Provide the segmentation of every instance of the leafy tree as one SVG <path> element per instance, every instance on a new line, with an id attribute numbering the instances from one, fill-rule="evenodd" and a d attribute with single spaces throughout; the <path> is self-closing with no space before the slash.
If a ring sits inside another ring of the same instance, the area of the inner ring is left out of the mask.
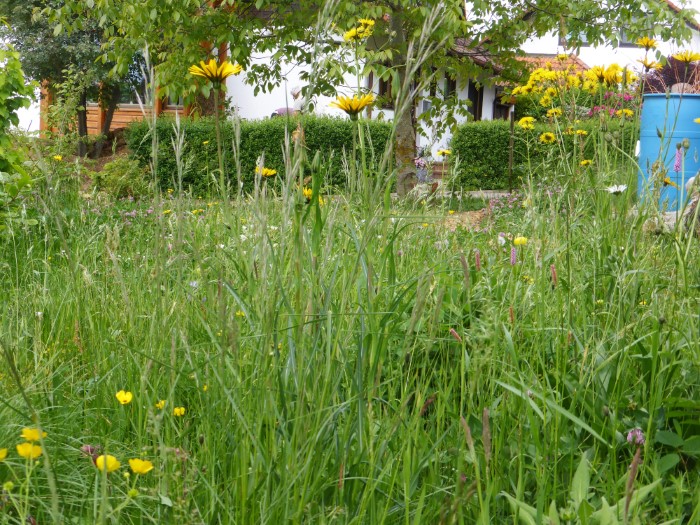
<path id="1" fill-rule="evenodd" d="M 0 0 L 0 12 L 5 13 L 8 24 L 0 29 L 0 37 L 13 45 L 21 53 L 24 72 L 29 78 L 39 82 L 45 82 L 51 87 L 69 80 L 67 75 L 71 76 L 71 84 L 75 85 L 75 79 L 95 79 L 90 82 L 78 82 L 82 87 L 77 95 L 77 130 L 79 137 L 79 155 L 87 154 L 87 119 L 86 104 L 89 99 L 97 99 L 107 112 L 102 132 L 103 140 L 98 140 L 92 155 L 99 156 L 122 91 L 131 88 L 138 78 L 137 66 L 132 65 L 131 70 L 127 69 L 126 74 L 118 76 L 113 74 L 114 64 L 101 60 L 104 30 L 96 20 L 90 19 L 85 22 L 79 31 L 66 32 L 40 15 L 42 9 L 59 9 L 64 2 L 55 0 Z"/>
<path id="2" fill-rule="evenodd" d="M 475 0 L 376 0 L 372 1 L 340 0 L 317 1 L 269 0 L 67 0 L 62 6 L 48 10 L 57 32 L 83 30 L 95 23 L 103 30 L 104 60 L 114 62 L 114 72 L 123 73 L 136 50 L 147 48 L 154 59 L 157 85 L 168 95 L 192 97 L 198 88 L 187 75 L 187 67 L 228 44 L 231 58 L 246 68 L 247 80 L 259 90 L 270 90 L 282 81 L 282 62 L 314 64 L 310 87 L 317 93 L 327 93 L 342 83 L 343 73 L 355 69 L 363 74 L 371 72 L 391 82 L 397 110 L 394 151 L 397 162 L 398 191 L 405 194 L 414 173 L 416 125 L 413 108 L 422 91 L 439 71 L 454 79 L 463 79 L 482 73 L 507 75 L 509 71 L 520 68 L 515 58 L 522 43 L 528 38 L 559 28 L 566 33 L 569 46 L 575 47 L 584 41 L 593 44 L 616 40 L 622 30 L 629 36 L 655 35 L 666 40 L 687 38 L 691 32 L 684 22 L 691 16 L 686 9 L 672 10 L 664 0 Z M 360 68 L 348 57 L 347 49 L 338 35 L 354 26 L 359 18 L 371 18 L 377 21 L 371 38 L 362 43 Z M 252 65 L 253 54 L 271 53 L 270 63 Z"/>

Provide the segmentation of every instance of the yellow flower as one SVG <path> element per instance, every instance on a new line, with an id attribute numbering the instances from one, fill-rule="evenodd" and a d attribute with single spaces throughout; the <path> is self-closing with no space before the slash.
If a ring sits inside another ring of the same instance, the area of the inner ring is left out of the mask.
<path id="1" fill-rule="evenodd" d="M 522 246 L 526 245 L 528 241 L 527 237 L 519 236 L 515 238 L 513 242 L 515 246 Z"/>
<path id="2" fill-rule="evenodd" d="M 700 61 L 700 53 L 689 50 L 685 50 L 687 51 L 680 52 L 673 55 L 672 54 L 673 58 L 681 62 L 688 63 Z"/>
<path id="3" fill-rule="evenodd" d="M 164 400 L 159 400 L 155 405 L 156 408 L 160 410 L 161 410 L 165 407 L 166 401 Z"/>
<path id="4" fill-rule="evenodd" d="M 374 94 L 369 93 L 359 97 L 353 94 L 353 97 L 338 96 L 336 100 L 331 102 L 330 106 L 338 108 L 346 112 L 350 117 L 355 118 L 359 112 L 372 105 L 375 99 Z"/>
<path id="5" fill-rule="evenodd" d="M 167 209 L 163 211 L 163 215 L 166 215 L 172 213 L 172 210 L 171 209 Z"/>
<path id="6" fill-rule="evenodd" d="M 657 69 L 661 69 L 662 67 L 660 63 L 654 60 L 651 60 L 646 57 L 642 58 L 644 59 L 638 59 L 637 61 L 641 63 L 645 70 Z"/>
<path id="7" fill-rule="evenodd" d="M 619 117 L 626 117 L 630 118 L 634 116 L 634 112 L 631 110 L 626 108 L 624 109 L 616 110 L 615 115 Z"/>
<path id="8" fill-rule="evenodd" d="M 207 392 L 209 387 L 208 386 L 207 384 L 204 384 L 202 387 L 203 392 Z"/>
<path id="9" fill-rule="evenodd" d="M 615 85 L 620 83 L 622 79 L 622 73 L 623 69 L 617 64 L 613 63 L 606 68 L 603 74 L 604 80 L 606 84 L 610 86 Z"/>
<path id="10" fill-rule="evenodd" d="M 132 401 L 133 397 L 132 393 L 128 391 L 121 390 L 117 392 L 115 396 L 122 405 L 124 405 L 128 404 Z"/>
<path id="11" fill-rule="evenodd" d="M 646 300 L 643 300 L 639 302 L 639 306 L 645 307 L 648 304 Z"/>
<path id="12" fill-rule="evenodd" d="M 60 155 L 55 155 L 54 154 L 53 159 L 60 162 L 61 160 L 62 162 L 63 157 Z"/>
<path id="13" fill-rule="evenodd" d="M 638 39 L 635 43 L 637 45 L 641 47 L 645 48 L 645 50 L 650 51 L 649 50 L 657 47 L 657 42 L 655 39 L 648 37 L 643 37 Z"/>
<path id="14" fill-rule="evenodd" d="M 700 124 L 700 116 L 699 118 L 695 118 L 694 121 L 696 123 Z"/>
<path id="15" fill-rule="evenodd" d="M 556 55 L 557 60 L 563 62 L 567 60 L 568 59 L 568 55 L 563 53 Z"/>
<path id="16" fill-rule="evenodd" d="M 131 499 L 132 499 L 136 498 L 139 494 L 138 490 L 136 488 L 132 488 L 127 492 L 127 496 Z"/>
<path id="17" fill-rule="evenodd" d="M 358 21 L 361 25 L 373 27 L 375 24 L 375 20 L 371 19 L 361 18 L 363 19 L 359 19 Z"/>
<path id="18" fill-rule="evenodd" d="M 17 451 L 20 456 L 26 459 L 35 459 L 41 456 L 43 451 L 41 447 L 33 444 L 29 442 L 25 442 L 16 446 Z"/>
<path id="19" fill-rule="evenodd" d="M 525 130 L 530 130 L 534 129 L 534 122 L 537 120 L 533 117 L 529 116 L 525 116 L 520 119 L 517 123 L 517 125 L 521 128 Z"/>
<path id="20" fill-rule="evenodd" d="M 185 407 L 175 407 L 173 410 L 173 415 L 177 417 L 180 417 L 184 416 L 186 411 Z"/>
<path id="21" fill-rule="evenodd" d="M 581 129 L 577 129 L 576 131 L 575 129 L 575 134 L 579 136 L 587 136 L 588 134 L 589 133 L 585 130 Z"/>
<path id="22" fill-rule="evenodd" d="M 437 151 L 437 155 L 442 156 L 448 156 L 452 154 L 452 153 L 450 149 L 441 149 Z"/>
<path id="23" fill-rule="evenodd" d="M 307 201 L 310 201 L 312 197 L 313 193 L 313 191 L 311 188 L 305 187 L 302 189 L 302 193 L 304 197 Z"/>
<path id="24" fill-rule="evenodd" d="M 2 486 L 2 487 L 4 491 L 9 493 L 10 492 L 13 490 L 15 485 L 14 484 L 12 481 L 6 481 Z"/>
<path id="25" fill-rule="evenodd" d="M 549 94 L 545 94 L 540 100 L 539 102 L 541 106 L 546 107 L 547 107 L 551 106 L 553 102 L 551 97 Z"/>
<path id="26" fill-rule="evenodd" d="M 586 167 L 592 164 L 592 160 L 586 159 L 582 160 L 579 163 L 581 167 Z"/>
<path id="27" fill-rule="evenodd" d="M 448 213 L 449 215 L 453 215 L 455 214 L 455 210 L 449 210 Z"/>
<path id="28" fill-rule="evenodd" d="M 7 448 L 3 448 L 1 449 L 0 450 L 0 462 L 6 459 L 8 453 L 8 449 Z"/>
<path id="29" fill-rule="evenodd" d="M 100 471 L 110 473 L 115 471 L 119 469 L 121 465 L 119 461 L 115 457 L 111 455 L 99 455 L 95 460 L 95 465 Z"/>
<path id="30" fill-rule="evenodd" d="M 209 144 L 210 141 L 208 140 L 206 140 L 202 142 L 202 145 L 206 145 Z"/>
<path id="31" fill-rule="evenodd" d="M 669 178 L 671 177 L 667 177 L 663 179 L 663 185 L 666 186 L 671 186 L 677 189 L 679 188 L 678 184 L 677 184 Z"/>
<path id="32" fill-rule="evenodd" d="M 552 108 L 547 111 L 546 116 L 550 118 L 557 117 L 561 117 L 562 115 L 562 109 L 560 108 Z"/>
<path id="33" fill-rule="evenodd" d="M 596 301 L 596 305 L 598 306 L 602 306 L 604 303 L 605 302 L 601 299 L 597 299 Z"/>
<path id="34" fill-rule="evenodd" d="M 235 314 L 236 317 L 246 317 L 246 313 L 241 310 L 237 310 Z"/>
<path id="35" fill-rule="evenodd" d="M 198 209 L 195 209 L 190 212 L 194 215 L 195 215 L 199 214 L 204 213 L 204 209 L 200 209 L 202 208 Z"/>
<path id="36" fill-rule="evenodd" d="M 371 19 L 359 19 L 359 26 L 351 28 L 351 29 L 344 33 L 343 37 L 346 42 L 355 41 L 364 39 L 368 38 L 372 34 L 375 21 Z"/>
<path id="37" fill-rule="evenodd" d="M 262 167 L 264 168 L 260 168 L 260 166 L 257 166 L 255 170 L 256 173 L 261 175 L 264 177 L 269 177 L 273 176 L 277 174 L 277 171 L 273 169 Z"/>
<path id="38" fill-rule="evenodd" d="M 21 438 L 28 442 L 35 442 L 40 441 L 41 438 L 45 438 L 47 435 L 47 433 L 42 431 L 40 436 L 40 430 L 36 428 L 23 428 L 21 434 Z"/>
<path id="39" fill-rule="evenodd" d="M 219 84 L 229 76 L 238 74 L 242 71 L 242 67 L 238 64 L 234 65 L 229 61 L 225 61 L 218 65 L 215 59 L 210 59 L 208 63 L 200 60 L 200 65 L 191 65 L 188 71 L 191 75 L 205 78 L 217 84 Z"/>
<path id="40" fill-rule="evenodd" d="M 541 143 L 546 144 L 551 144 L 555 142 L 556 140 L 554 133 L 549 132 L 545 132 L 540 135 L 539 140 Z"/>
<path id="41" fill-rule="evenodd" d="M 154 467 L 152 462 L 148 460 L 143 460 L 136 458 L 132 459 L 129 459 L 128 462 L 131 469 L 135 474 L 139 474 L 143 475 L 151 471 Z"/>

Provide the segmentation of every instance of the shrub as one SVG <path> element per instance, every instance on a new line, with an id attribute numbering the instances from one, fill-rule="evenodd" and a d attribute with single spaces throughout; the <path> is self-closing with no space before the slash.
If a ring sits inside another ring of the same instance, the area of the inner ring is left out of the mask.
<path id="1" fill-rule="evenodd" d="M 293 132 L 300 120 L 304 129 L 308 158 L 312 158 L 320 150 L 329 167 L 325 181 L 326 185 L 344 186 L 346 178 L 342 163 L 343 152 L 352 151 L 353 123 L 345 119 L 309 116 L 305 116 L 300 119 L 274 118 L 255 121 L 240 121 L 240 151 L 241 173 L 245 192 L 253 188 L 255 168 L 261 154 L 265 156 L 265 167 L 276 169 L 279 175 L 284 175 L 283 149 L 286 128 Z M 185 146 L 183 154 L 186 168 L 183 178 L 183 186 L 198 191 L 206 189 L 212 181 L 212 171 L 216 170 L 218 162 L 214 120 L 210 117 L 194 120 L 182 120 L 181 126 L 185 134 Z M 171 140 L 174 135 L 172 118 L 164 117 L 157 120 L 156 127 L 159 142 L 157 179 L 162 188 L 174 185 L 177 171 Z M 135 122 L 130 124 L 125 133 L 127 144 L 133 155 L 145 166 L 151 159 L 151 143 L 148 122 Z M 391 131 L 390 124 L 373 121 L 365 122 L 377 160 L 381 158 Z M 236 181 L 237 177 L 231 154 L 231 146 L 234 136 L 233 124 L 229 121 L 222 124 L 222 139 L 227 161 L 227 176 L 230 181 Z"/>
<path id="2" fill-rule="evenodd" d="M 151 191 L 151 186 L 148 182 L 146 172 L 137 160 L 121 156 L 105 164 L 100 172 L 95 172 L 92 176 L 93 183 L 98 190 L 104 191 L 114 198 L 122 198 L 131 196 L 136 198 L 149 195 Z"/>
<path id="3" fill-rule="evenodd" d="M 509 189 L 508 176 L 510 123 L 502 120 L 491 121 L 469 122 L 459 127 L 452 140 L 451 145 L 454 154 L 459 156 L 458 179 L 457 185 L 466 190 L 481 189 Z M 562 150 L 567 153 L 558 157 L 565 162 L 572 160 L 574 135 L 566 133 L 552 124 L 537 124 L 534 130 L 528 131 L 523 130 L 516 125 L 513 150 L 513 161 L 514 185 L 520 185 L 529 165 L 533 167 L 545 161 L 554 145 L 544 145 L 539 143 L 538 138 L 543 132 L 555 132 L 558 140 L 563 141 Z M 634 146 L 638 136 L 638 127 L 631 121 L 624 121 L 616 118 L 605 121 L 602 125 L 599 120 L 584 121 L 576 124 L 576 128 L 587 132 L 586 138 L 578 142 L 583 145 L 583 150 L 577 152 L 575 159 L 593 159 L 597 143 L 604 142 L 612 145 L 613 150 L 622 149 L 624 155 L 633 155 Z"/>

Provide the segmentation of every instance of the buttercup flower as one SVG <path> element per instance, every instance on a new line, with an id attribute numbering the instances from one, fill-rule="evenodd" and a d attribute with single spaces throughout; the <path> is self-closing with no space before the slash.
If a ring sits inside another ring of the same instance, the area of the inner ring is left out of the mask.
<path id="1" fill-rule="evenodd" d="M 165 406 L 166 403 L 165 400 L 159 400 L 155 405 L 155 406 L 157 409 L 162 410 Z"/>
<path id="2" fill-rule="evenodd" d="M 539 140 L 541 143 L 546 144 L 551 144 L 555 142 L 556 140 L 554 133 L 549 132 L 545 132 L 540 135 Z"/>
<path id="3" fill-rule="evenodd" d="M 0 451 L 0 462 L 6 459 L 8 453 L 8 449 L 6 448 L 1 448 Z"/>
<path id="4" fill-rule="evenodd" d="M 644 48 L 648 51 L 653 48 L 657 48 L 657 42 L 655 39 L 648 37 L 643 37 L 638 39 L 635 43 L 637 45 Z"/>
<path id="5" fill-rule="evenodd" d="M 528 240 L 527 237 L 521 236 L 519 236 L 515 238 L 513 242 L 515 246 L 522 246 L 526 245 Z"/>
<path id="6" fill-rule="evenodd" d="M 534 129 L 534 124 L 536 120 L 535 118 L 530 116 L 525 116 L 527 117 L 523 117 L 518 121 L 517 125 L 521 128 L 525 130 L 530 130 Z"/>
<path id="7" fill-rule="evenodd" d="M 581 167 L 586 167 L 592 164 L 592 160 L 586 159 L 582 160 L 579 163 Z"/>
<path id="8" fill-rule="evenodd" d="M 154 467 L 152 462 L 148 460 L 142 460 L 138 458 L 128 460 L 131 470 L 136 474 L 142 475 L 147 473 L 151 471 Z"/>
<path id="9" fill-rule="evenodd" d="M 132 393 L 128 391 L 121 390 L 117 392 L 115 396 L 122 405 L 124 405 L 128 404 L 132 401 L 133 397 Z"/>
<path id="10" fill-rule="evenodd" d="M 185 407 L 175 407 L 173 410 L 173 415 L 177 417 L 180 417 L 184 416 L 186 411 Z"/>
<path id="11" fill-rule="evenodd" d="M 30 442 L 26 442 L 16 446 L 16 450 L 20 456 L 26 459 L 35 459 L 41 456 L 43 452 L 41 446 L 35 445 Z"/>
<path id="12" fill-rule="evenodd" d="M 371 106 L 374 102 L 375 98 L 373 94 L 369 93 L 359 97 L 357 95 L 353 95 L 353 97 L 338 96 L 336 100 L 331 102 L 330 106 L 338 108 L 344 111 L 352 118 L 356 118 L 358 113 L 359 113 L 366 108 Z"/>
<path id="13" fill-rule="evenodd" d="M 95 461 L 95 465 L 100 471 L 110 473 L 115 471 L 119 469 L 121 465 L 119 461 L 115 457 L 111 455 L 99 455 Z"/>
<path id="14" fill-rule="evenodd" d="M 35 442 L 40 441 L 41 438 L 45 438 L 47 435 L 47 433 L 42 431 L 40 435 L 40 429 L 34 428 L 23 428 L 21 435 L 22 439 L 28 442 Z"/>
<path id="15" fill-rule="evenodd" d="M 700 53 L 689 50 L 681 52 L 672 55 L 674 59 L 687 64 L 693 62 L 700 61 Z"/>
<path id="16" fill-rule="evenodd" d="M 257 166 L 255 170 L 256 174 L 260 174 L 264 177 L 269 177 L 273 176 L 277 174 L 276 170 L 264 167 L 261 170 L 260 166 Z"/>
<path id="17" fill-rule="evenodd" d="M 201 61 L 199 66 L 195 65 L 190 66 L 189 73 L 194 76 L 199 76 L 208 79 L 216 84 L 220 84 L 228 77 L 232 75 L 237 75 L 242 71 L 242 67 L 238 64 L 234 65 L 229 61 L 225 61 L 218 65 L 215 59 L 210 59 L 208 63 Z"/>

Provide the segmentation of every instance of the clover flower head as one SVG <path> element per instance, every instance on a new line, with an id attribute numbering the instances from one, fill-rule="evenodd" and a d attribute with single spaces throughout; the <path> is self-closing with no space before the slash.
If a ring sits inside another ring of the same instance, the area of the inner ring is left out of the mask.
<path id="1" fill-rule="evenodd" d="M 645 437 L 643 432 L 641 428 L 634 428 L 628 432 L 627 437 L 627 442 L 633 445 L 640 446 L 645 443 Z"/>

